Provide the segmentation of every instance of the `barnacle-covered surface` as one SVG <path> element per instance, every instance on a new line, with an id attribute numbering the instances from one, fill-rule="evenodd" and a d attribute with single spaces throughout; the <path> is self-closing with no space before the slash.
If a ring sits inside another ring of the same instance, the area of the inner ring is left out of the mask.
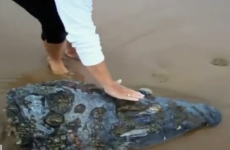
<path id="1" fill-rule="evenodd" d="M 219 111 L 213 107 L 205 104 L 193 104 L 179 100 L 172 100 L 168 98 L 153 96 L 150 90 L 144 88 L 140 90 L 147 97 L 137 102 L 124 101 L 114 99 L 103 92 L 103 90 L 98 88 L 94 85 L 81 82 L 77 82 L 65 80 L 58 80 L 37 84 L 33 84 L 11 90 L 7 96 L 7 102 L 6 113 L 9 123 L 8 130 L 10 135 L 11 131 L 17 139 L 17 144 L 24 148 L 36 150 L 38 149 L 43 150 L 127 150 L 131 148 L 142 148 L 157 144 L 195 129 L 206 126 L 215 126 L 221 122 L 221 115 Z"/>

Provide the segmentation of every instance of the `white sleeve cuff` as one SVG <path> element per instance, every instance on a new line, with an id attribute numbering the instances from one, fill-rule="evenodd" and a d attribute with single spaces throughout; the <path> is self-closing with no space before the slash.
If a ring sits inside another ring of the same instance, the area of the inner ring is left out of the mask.
<path id="1" fill-rule="evenodd" d="M 87 66 L 91 66 L 96 65 L 104 61 L 104 57 L 101 46 L 100 41 L 99 35 L 97 34 L 96 33 L 96 28 L 93 22 L 92 17 L 92 10 L 93 6 L 92 0 L 55 0 L 55 1 L 59 15 L 64 25 L 67 32 L 68 32 L 67 39 L 72 45 L 76 50 L 83 65 Z"/>
<path id="2" fill-rule="evenodd" d="M 84 66 L 93 66 L 98 64 L 104 61 L 104 56 L 102 52 L 103 51 L 96 51 L 95 49 L 89 52 L 83 53 L 78 53 L 79 55 L 79 57 L 81 61 Z"/>

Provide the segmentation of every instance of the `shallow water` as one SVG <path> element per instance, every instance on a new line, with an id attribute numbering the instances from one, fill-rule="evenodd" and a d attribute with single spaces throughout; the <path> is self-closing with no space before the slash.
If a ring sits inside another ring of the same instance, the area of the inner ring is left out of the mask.
<path id="1" fill-rule="evenodd" d="M 166 150 L 171 149 L 176 150 L 201 150 L 205 149 L 214 150 L 229 150 L 229 145 L 230 131 L 229 127 L 230 123 L 230 66 L 215 66 L 210 63 L 214 58 L 220 58 L 230 60 L 230 11 L 229 6 L 230 2 L 226 0 L 153 0 L 136 1 L 128 0 L 124 1 L 120 0 L 115 1 L 105 0 L 95 1 L 94 19 L 100 34 L 104 52 L 106 56 L 106 60 L 114 78 L 118 79 L 122 78 L 125 85 L 133 88 L 144 87 L 149 87 L 153 89 L 156 94 L 173 97 L 179 97 L 186 98 L 191 101 L 208 103 L 220 108 L 223 113 L 224 119 L 223 123 L 219 126 L 213 129 L 202 130 L 157 146 L 153 150 Z M 0 7 L 0 94 L 2 105 L 0 105 L 0 109 L 3 109 L 5 105 L 5 95 L 10 88 L 24 85 L 28 83 L 33 83 L 61 78 L 51 74 L 47 66 L 46 55 L 40 40 L 40 27 L 37 21 L 30 16 L 21 8 L 11 1 L 5 0 L 0 0 Z M 75 80 L 84 80 L 90 82 L 95 82 L 80 63 L 73 60 L 69 60 L 65 58 L 66 65 L 77 74 Z M 13 150 L 12 140 L 8 139 L 3 142 L 4 150 Z M 3 127 L 5 119 L 1 112 L 0 126 Z"/>

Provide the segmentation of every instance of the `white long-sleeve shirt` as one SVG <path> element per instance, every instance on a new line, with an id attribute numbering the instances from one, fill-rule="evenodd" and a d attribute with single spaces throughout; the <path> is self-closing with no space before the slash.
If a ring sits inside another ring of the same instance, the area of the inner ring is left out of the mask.
<path id="1" fill-rule="evenodd" d="M 56 5 L 58 12 L 59 15 L 63 23 L 68 34 L 67 39 L 72 45 L 76 50 L 80 58 L 82 63 L 86 66 L 90 66 L 98 64 L 104 61 L 104 57 L 101 46 L 100 41 L 99 35 L 96 32 L 96 28 L 93 22 L 92 18 L 92 14 L 93 4 L 92 0 L 55 0 Z"/>

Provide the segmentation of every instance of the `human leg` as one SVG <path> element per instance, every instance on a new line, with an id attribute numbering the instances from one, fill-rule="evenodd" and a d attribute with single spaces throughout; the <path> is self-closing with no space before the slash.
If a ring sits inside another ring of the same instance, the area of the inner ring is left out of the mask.
<path id="1" fill-rule="evenodd" d="M 64 47 L 66 34 L 65 29 L 59 16 L 56 9 L 56 6 L 53 0 L 12 0 L 15 2 L 23 8 L 33 16 L 41 23 L 42 29 L 42 33 L 41 37 L 43 41 L 43 43 L 49 58 L 49 63 L 52 71 L 56 74 L 63 74 L 68 73 L 68 71 L 64 65 L 62 61 L 62 51 Z"/>
<path id="2" fill-rule="evenodd" d="M 40 0 L 44 9 L 43 10 L 40 14 L 41 14 L 40 21 L 42 25 L 42 37 L 45 48 L 48 55 L 48 60 L 53 73 L 58 74 L 63 74 L 68 73 L 68 71 L 64 64 L 62 60 L 62 51 L 65 47 L 65 41 L 67 33 L 66 32 L 63 24 L 57 12 L 56 6 L 54 0 Z"/>
<path id="3" fill-rule="evenodd" d="M 68 73 L 68 71 L 64 64 L 62 60 L 62 51 L 64 47 L 64 42 L 59 44 L 55 44 L 49 43 L 45 41 L 43 43 L 45 48 L 48 55 L 48 59 L 47 59 L 49 63 L 51 69 L 54 74 L 59 74 L 59 75 Z"/>

